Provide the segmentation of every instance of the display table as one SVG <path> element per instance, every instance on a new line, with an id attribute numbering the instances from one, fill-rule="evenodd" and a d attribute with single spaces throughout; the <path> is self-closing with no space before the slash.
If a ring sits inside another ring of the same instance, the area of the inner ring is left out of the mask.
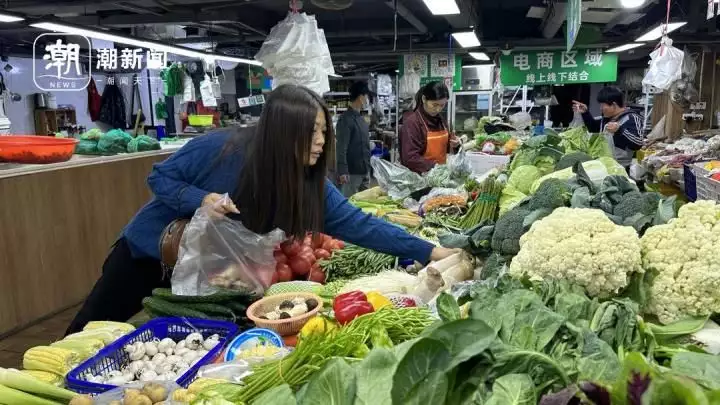
<path id="1" fill-rule="evenodd" d="M 162 150 L 100 157 L 75 156 L 68 162 L 43 165 L 0 164 L 0 194 L 2 198 L 0 215 L 0 337 L 83 301 L 99 276 L 104 259 L 122 229 L 138 209 L 150 199 L 151 194 L 146 184 L 146 179 L 154 163 L 164 160 L 182 145 L 173 145 Z"/>

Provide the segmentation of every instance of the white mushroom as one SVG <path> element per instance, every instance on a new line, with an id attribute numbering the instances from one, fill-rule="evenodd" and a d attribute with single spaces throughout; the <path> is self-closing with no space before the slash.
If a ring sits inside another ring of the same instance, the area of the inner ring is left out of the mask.
<path id="1" fill-rule="evenodd" d="M 185 339 L 185 347 L 189 348 L 191 350 L 195 350 L 199 349 L 202 345 L 204 340 L 201 334 L 196 332 L 189 334 Z"/>

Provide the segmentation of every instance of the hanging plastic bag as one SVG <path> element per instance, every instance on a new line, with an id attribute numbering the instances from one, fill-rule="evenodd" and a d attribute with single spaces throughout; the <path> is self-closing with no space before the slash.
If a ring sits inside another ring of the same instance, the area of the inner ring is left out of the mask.
<path id="1" fill-rule="evenodd" d="M 259 235 L 249 230 L 239 221 L 227 215 L 218 217 L 213 210 L 206 207 L 200 207 L 185 229 L 180 243 L 177 262 L 174 268 L 171 280 L 173 294 L 180 295 L 200 296 L 212 294 L 222 288 L 240 289 L 261 294 L 270 285 L 276 264 L 273 254 L 274 248 L 285 239 L 284 231 L 276 229 L 264 235 Z M 229 204 L 231 200 L 227 194 L 216 204 Z"/>
<path id="2" fill-rule="evenodd" d="M 214 98 L 218 99 L 222 97 L 222 93 L 221 86 L 219 82 L 219 79 L 216 75 L 212 80 L 212 90 Z"/>
<path id="3" fill-rule="evenodd" d="M 420 175 L 403 166 L 375 157 L 371 157 L 371 165 L 374 175 L 382 189 L 386 191 L 391 198 L 395 200 L 401 200 L 406 198 L 414 192 L 428 187 L 426 179 Z"/>
<path id="4" fill-rule="evenodd" d="M 217 101 L 214 95 L 212 85 L 212 80 L 207 74 L 204 79 L 201 81 L 200 86 L 201 97 L 204 107 L 217 107 Z"/>
<path id="5" fill-rule="evenodd" d="M 684 55 L 683 51 L 672 46 L 672 40 L 666 37 L 663 37 L 658 48 L 653 51 L 650 55 L 651 59 L 650 66 L 642 82 L 644 86 L 653 86 L 661 90 L 666 90 L 676 81 L 681 78 Z"/>
<path id="6" fill-rule="evenodd" d="M 580 112 L 575 111 L 573 117 L 573 119 L 569 125 L 569 128 L 573 128 L 580 127 L 584 126 L 584 121 Z"/>

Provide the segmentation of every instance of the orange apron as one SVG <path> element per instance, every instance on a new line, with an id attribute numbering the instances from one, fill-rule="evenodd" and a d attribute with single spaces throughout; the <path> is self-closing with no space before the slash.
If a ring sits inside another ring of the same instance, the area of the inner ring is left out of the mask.
<path id="1" fill-rule="evenodd" d="M 438 131 L 430 131 L 427 126 L 425 120 L 419 112 L 417 113 L 425 128 L 427 135 L 426 150 L 423 156 L 427 159 L 435 162 L 439 164 L 443 164 L 446 163 L 447 154 L 449 139 L 449 133 L 443 123 L 443 129 Z"/>

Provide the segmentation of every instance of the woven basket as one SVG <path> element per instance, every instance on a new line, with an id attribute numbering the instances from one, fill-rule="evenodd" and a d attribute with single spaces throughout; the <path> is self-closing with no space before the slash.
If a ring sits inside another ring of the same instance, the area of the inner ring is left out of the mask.
<path id="1" fill-rule="evenodd" d="M 300 292 L 275 295 L 266 297 L 252 304 L 247 310 L 247 317 L 255 323 L 258 327 L 270 329 L 275 331 L 282 336 L 288 336 L 298 334 L 307 321 L 319 313 L 322 308 L 323 300 L 316 294 Z M 305 299 L 313 298 L 318 301 L 318 306 L 312 310 L 302 315 L 286 319 L 278 320 L 269 320 L 259 318 L 264 314 L 273 310 L 284 300 L 291 300 L 298 297 Z"/>

